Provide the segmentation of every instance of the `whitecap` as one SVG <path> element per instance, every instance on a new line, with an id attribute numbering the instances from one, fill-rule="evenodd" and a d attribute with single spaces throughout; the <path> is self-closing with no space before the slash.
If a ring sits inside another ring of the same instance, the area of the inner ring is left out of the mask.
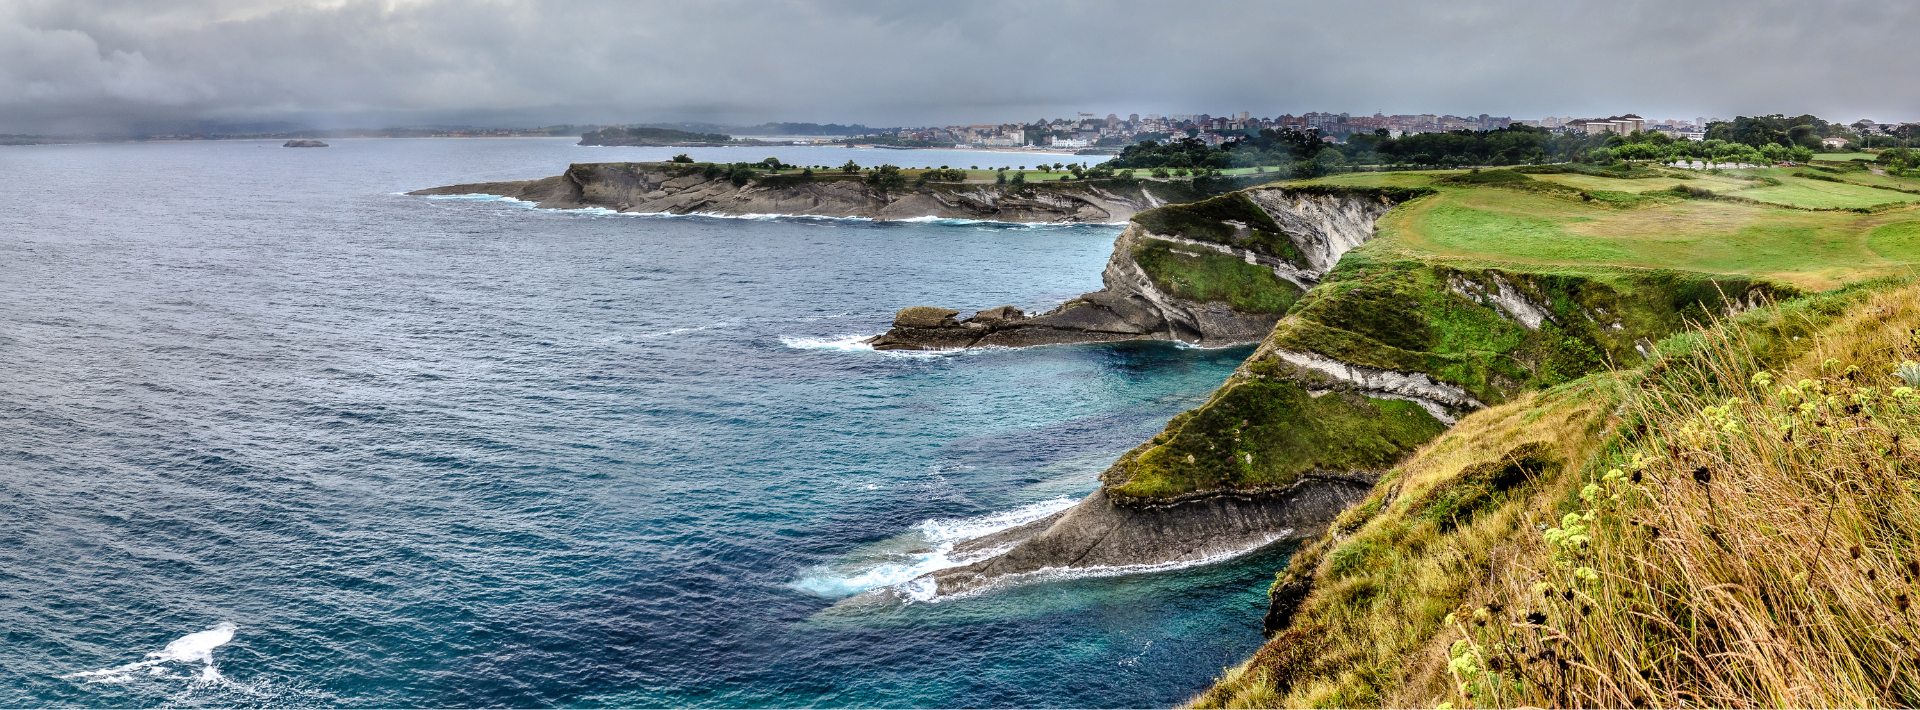
<path id="1" fill-rule="evenodd" d="M 796 349 L 827 350 L 846 352 L 861 352 L 896 358 L 925 359 L 970 354 L 986 351 L 1010 349 L 999 346 L 989 346 L 936 350 L 875 350 L 867 341 L 876 336 L 870 335 L 848 335 L 828 338 L 784 337 L 780 341 L 787 347 Z"/>
<path id="2" fill-rule="evenodd" d="M 144 660 L 116 667 L 68 674 L 60 677 L 69 680 L 83 680 L 90 683 L 124 683 L 133 680 L 135 671 L 146 670 L 148 675 L 166 678 L 183 678 L 203 682 L 219 681 L 224 679 L 215 666 L 213 656 L 214 649 L 231 641 L 237 629 L 234 623 L 222 622 L 210 629 L 189 634 L 171 642 L 161 650 L 147 653 Z M 196 663 L 202 664 L 198 674 L 179 676 L 167 675 L 171 663 L 191 664 Z"/>
<path id="3" fill-rule="evenodd" d="M 1061 497 L 977 517 L 950 519 L 939 518 L 922 521 L 906 533 L 850 554 L 839 562 L 810 569 L 786 586 L 824 597 L 842 597 L 877 589 L 904 586 L 911 597 L 917 592 L 932 598 L 931 581 L 919 579 L 931 572 L 972 563 L 1002 553 L 1004 549 L 984 549 L 961 555 L 953 554 L 956 544 L 1005 530 L 1043 518 L 1072 506 L 1077 499 Z"/>

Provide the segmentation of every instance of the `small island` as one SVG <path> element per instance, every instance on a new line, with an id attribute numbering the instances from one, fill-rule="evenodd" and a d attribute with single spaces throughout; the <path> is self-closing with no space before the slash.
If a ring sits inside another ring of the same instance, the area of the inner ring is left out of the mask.
<path id="1" fill-rule="evenodd" d="M 292 139 L 284 143 L 282 147 L 295 148 L 317 148 L 330 147 L 327 143 L 318 140 Z"/>

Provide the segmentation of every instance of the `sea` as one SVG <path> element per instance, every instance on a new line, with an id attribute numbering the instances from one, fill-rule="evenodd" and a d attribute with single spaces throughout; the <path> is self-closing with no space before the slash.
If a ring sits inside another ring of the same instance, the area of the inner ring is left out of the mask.
<path id="1" fill-rule="evenodd" d="M 945 565 L 953 542 L 1044 516 L 1093 491 L 1099 471 L 1216 388 L 1250 351 L 1139 342 L 925 353 L 876 352 L 862 345 L 907 305 L 1043 310 L 1096 288 L 1119 225 L 620 215 L 599 210 L 555 211 L 486 196 L 423 198 L 401 193 L 442 184 L 548 177 L 572 162 L 659 160 L 681 151 L 699 160 L 1011 167 L 1069 156 L 797 146 L 687 149 L 579 147 L 571 139 L 363 139 L 292 150 L 275 141 L 208 141 L 0 147 L 0 546 L 0 707 L 1135 707 L 1179 704 L 1259 646 L 1265 592 L 1288 549 L 1182 569 L 1043 575 L 961 598 L 873 594 Z"/>

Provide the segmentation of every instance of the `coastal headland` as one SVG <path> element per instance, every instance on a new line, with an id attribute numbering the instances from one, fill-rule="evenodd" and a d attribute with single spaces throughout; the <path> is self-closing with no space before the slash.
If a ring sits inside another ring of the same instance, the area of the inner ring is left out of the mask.
<path id="1" fill-rule="evenodd" d="M 1155 569 L 1217 560 L 1291 540 L 1302 544 L 1270 588 L 1266 646 L 1193 701 L 1197 706 L 1514 704 L 1684 704 L 1709 685 L 1809 704 L 1904 703 L 1904 691 L 1850 669 L 1802 662 L 1835 656 L 1833 638 L 1878 667 L 1910 663 L 1904 642 L 1865 639 L 1836 625 L 1879 623 L 1887 575 L 1906 576 L 1905 536 L 1920 528 L 1920 509 L 1874 492 L 1920 488 L 1914 391 L 1920 384 L 1920 294 L 1909 272 L 1920 260 L 1920 182 L 1851 163 L 1703 171 L 1631 163 L 1525 166 L 1492 170 L 1352 173 L 1182 198 L 1147 180 L 1125 194 L 1092 182 L 1044 186 L 731 176 L 708 167 L 665 164 L 577 165 L 547 180 L 439 187 L 415 194 L 497 193 L 550 206 L 686 213 L 940 216 L 1027 221 L 1128 221 L 1102 274 L 1105 287 L 1037 316 L 1012 308 L 905 307 L 874 348 L 942 349 L 1141 339 L 1260 344 L 1210 398 L 1113 462 L 1091 495 L 1048 517 L 955 545 L 953 558 L 970 560 L 872 595 L 960 596 L 1049 572 Z M 1787 642 L 1799 651 L 1748 658 L 1772 675 L 1677 662 L 1651 675 L 1636 660 L 1762 644 Z M 1878 483 L 1808 487 L 1807 466 L 1864 471 Z M 1819 622 L 1775 634 L 1753 616 L 1771 604 Z M 1837 528 L 1849 537 L 1834 554 L 1817 541 Z M 1831 525 L 1806 512 L 1815 503 L 1839 513 Z M 1592 636 L 1566 634 L 1589 622 Z"/>
<path id="2" fill-rule="evenodd" d="M 931 217 L 1031 223 L 1122 223 L 1140 211 L 1195 197 L 1189 182 L 1122 179 L 1037 181 L 1021 184 L 970 182 L 956 174 L 937 180 L 920 179 L 926 172 L 966 173 L 962 171 L 905 171 L 889 166 L 865 172 L 740 167 L 729 164 L 664 163 L 584 163 L 571 165 L 560 175 L 534 180 L 453 185 L 413 191 L 410 195 L 434 196 L 488 194 L 528 201 L 550 209 L 602 208 L 619 212 L 723 215 L 781 215 L 892 219 Z"/>

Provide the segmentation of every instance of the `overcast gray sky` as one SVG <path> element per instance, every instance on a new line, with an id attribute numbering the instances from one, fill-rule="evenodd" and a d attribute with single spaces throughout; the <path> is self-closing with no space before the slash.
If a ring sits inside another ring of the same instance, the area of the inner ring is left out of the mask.
<path id="1" fill-rule="evenodd" d="M 288 120 L 326 127 L 445 123 L 512 124 L 700 120 L 741 124 L 772 120 L 908 125 L 1024 121 L 1074 113 L 1298 113 L 1307 111 L 1582 116 L 1632 112 L 1659 118 L 1809 112 L 1833 120 L 1920 121 L 1920 74 L 1913 61 L 1920 38 L 1920 2 L 1557 2 L 1339 1 L 1297 2 L 903 2 L 752 0 L 653 3 L 576 0 L 0 0 L 0 132 L 98 132 L 152 119 Z"/>

